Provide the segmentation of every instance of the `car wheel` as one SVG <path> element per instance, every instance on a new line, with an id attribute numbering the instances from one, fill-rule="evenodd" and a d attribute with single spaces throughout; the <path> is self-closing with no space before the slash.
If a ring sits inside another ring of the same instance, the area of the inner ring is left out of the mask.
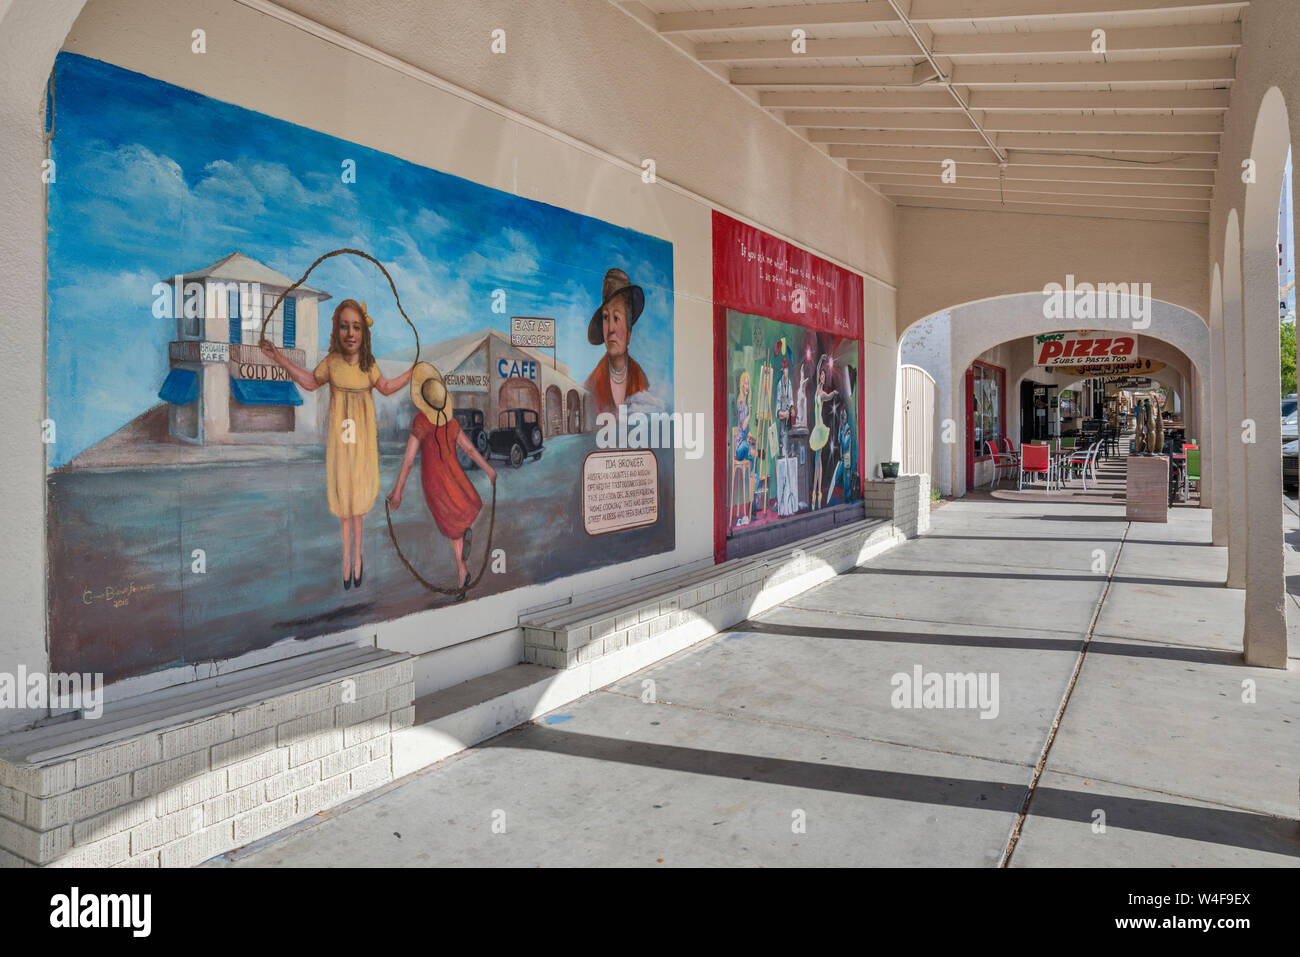
<path id="1" fill-rule="evenodd" d="M 509 457 L 511 466 L 517 469 L 522 466 L 524 459 L 524 451 L 522 445 L 515 443 L 511 448 Z"/>
<path id="2" fill-rule="evenodd" d="M 485 456 L 488 454 L 488 443 L 487 434 L 481 430 L 475 438 L 475 444 L 481 454 Z"/>
<path id="3" fill-rule="evenodd" d="M 543 442 L 543 436 L 539 427 L 534 426 L 530 434 L 530 439 L 534 448 L 539 448 Z"/>

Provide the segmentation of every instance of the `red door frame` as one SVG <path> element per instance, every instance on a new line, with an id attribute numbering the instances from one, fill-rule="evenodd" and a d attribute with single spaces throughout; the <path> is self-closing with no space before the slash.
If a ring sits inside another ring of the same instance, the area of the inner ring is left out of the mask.
<path id="1" fill-rule="evenodd" d="M 1006 424 L 1006 370 L 1002 367 L 975 359 L 964 375 L 965 387 L 966 457 L 966 486 L 968 490 L 974 486 L 974 475 L 976 462 L 987 461 L 992 457 L 985 455 L 974 455 L 973 450 L 973 395 L 974 379 L 973 372 L 976 365 L 997 374 L 999 385 L 999 430 L 1004 437 Z"/>

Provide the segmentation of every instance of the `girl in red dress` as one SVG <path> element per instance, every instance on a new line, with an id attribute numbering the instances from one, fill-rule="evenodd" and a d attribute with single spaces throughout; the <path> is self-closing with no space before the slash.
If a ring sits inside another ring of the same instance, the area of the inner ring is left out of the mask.
<path id="1" fill-rule="evenodd" d="M 494 486 L 498 474 L 464 434 L 452 413 L 451 397 L 439 372 L 431 364 L 422 362 L 415 365 L 410 384 L 412 399 L 418 410 L 412 425 L 401 470 L 388 500 L 394 510 L 400 508 L 404 487 L 418 451 L 421 459 L 421 483 L 426 503 L 441 533 L 452 542 L 457 568 L 457 586 L 463 589 L 469 585 L 470 573 L 466 565 L 471 539 L 470 529 L 482 507 L 482 500 L 457 460 L 456 449 L 460 449 L 486 473 Z"/>

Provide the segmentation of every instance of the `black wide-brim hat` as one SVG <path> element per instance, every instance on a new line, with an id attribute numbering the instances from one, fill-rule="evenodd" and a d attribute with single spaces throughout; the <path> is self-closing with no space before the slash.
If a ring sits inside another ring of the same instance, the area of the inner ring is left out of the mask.
<path id="1" fill-rule="evenodd" d="M 601 317 L 601 310 L 616 296 L 626 293 L 630 307 L 630 312 L 627 318 L 629 332 L 644 308 L 645 296 L 642 288 L 634 284 L 623 270 L 611 267 L 606 273 L 603 282 L 601 305 L 594 312 L 589 323 L 588 338 L 590 345 L 601 345 L 604 341 Z"/>

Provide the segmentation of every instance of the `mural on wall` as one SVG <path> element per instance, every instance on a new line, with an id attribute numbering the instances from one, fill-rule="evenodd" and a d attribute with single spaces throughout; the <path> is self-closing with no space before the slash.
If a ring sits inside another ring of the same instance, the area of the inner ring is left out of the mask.
<path id="1" fill-rule="evenodd" d="M 613 406 L 673 412 L 672 247 L 667 241 L 479 185 L 94 60 L 61 53 L 50 86 L 50 131 L 57 178 L 49 190 L 47 414 L 49 601 L 52 669 L 103 672 L 109 681 L 174 665 L 229 657 L 282 641 L 334 632 L 674 549 L 673 453 L 644 449 L 607 464 L 597 446 L 597 415 Z M 326 259 L 294 286 L 319 256 L 343 248 L 360 251 Z"/>
<path id="2" fill-rule="evenodd" d="M 714 269 L 717 462 L 716 558 L 726 559 L 729 541 L 800 516 L 861 501 L 864 475 L 859 458 L 863 410 L 861 278 L 783 241 L 714 212 Z"/>

